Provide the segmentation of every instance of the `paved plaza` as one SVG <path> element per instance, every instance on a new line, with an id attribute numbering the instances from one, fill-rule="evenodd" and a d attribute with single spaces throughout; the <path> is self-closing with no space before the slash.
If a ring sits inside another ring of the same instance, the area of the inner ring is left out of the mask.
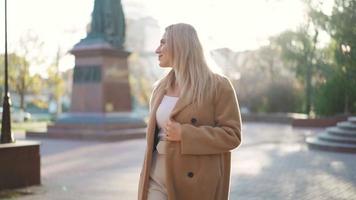
<path id="1" fill-rule="evenodd" d="M 231 200 L 338 200 L 349 200 L 356 199 L 356 154 L 337 153 L 309 150 L 304 142 L 305 137 L 321 131 L 323 129 L 308 129 L 294 128 L 288 125 L 280 124 L 254 123 L 244 123 L 243 130 L 243 145 L 233 152 L 232 163 Z M 6 199 L 35 200 L 136 200 L 137 184 L 145 147 L 145 139 L 109 143 L 43 139 L 41 147 L 41 163 L 42 185 L 16 190 L 17 197 Z"/>

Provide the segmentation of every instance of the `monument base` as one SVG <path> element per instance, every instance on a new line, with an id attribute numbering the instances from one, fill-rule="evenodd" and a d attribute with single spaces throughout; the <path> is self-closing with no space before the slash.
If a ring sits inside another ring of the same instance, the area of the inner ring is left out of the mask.
<path id="1" fill-rule="evenodd" d="M 41 184 L 40 175 L 40 143 L 33 141 L 17 141 L 14 143 L 0 144 L 0 190 L 9 189 L 24 187 Z"/>
<path id="2" fill-rule="evenodd" d="M 30 131 L 26 132 L 26 137 L 32 138 L 41 137 L 39 138 L 70 139 L 105 141 L 115 141 L 140 138 L 145 138 L 146 123 L 139 117 L 133 113 L 129 112 L 126 113 L 122 112 L 120 113 L 66 113 L 60 116 L 54 125 L 47 126 L 47 132 L 36 132 Z"/>

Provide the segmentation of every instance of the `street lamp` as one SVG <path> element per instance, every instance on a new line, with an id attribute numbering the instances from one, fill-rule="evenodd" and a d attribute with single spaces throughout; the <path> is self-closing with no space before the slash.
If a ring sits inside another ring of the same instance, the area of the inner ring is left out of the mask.
<path id="1" fill-rule="evenodd" d="M 7 0 L 5 0 L 5 53 L 4 57 L 5 63 L 5 88 L 3 104 L 2 120 L 1 135 L 1 143 L 13 143 L 16 141 L 15 140 L 11 131 L 11 121 L 10 110 L 11 102 L 10 95 L 8 89 L 8 64 L 7 43 Z"/>
<path id="2" fill-rule="evenodd" d="M 351 47 L 349 45 L 345 44 L 341 44 L 341 49 L 344 54 L 347 54 L 351 52 Z"/>
<path id="3" fill-rule="evenodd" d="M 343 71 L 344 71 L 347 80 L 347 84 L 352 81 L 350 71 L 349 71 L 347 66 L 349 62 L 350 56 L 349 58 L 351 51 L 351 46 L 347 44 L 341 44 L 341 50 L 345 57 L 346 66 L 345 66 Z M 346 88 L 345 99 L 345 103 L 344 112 L 345 114 L 349 114 L 349 95 L 348 93 L 350 89 L 348 84 Z"/>

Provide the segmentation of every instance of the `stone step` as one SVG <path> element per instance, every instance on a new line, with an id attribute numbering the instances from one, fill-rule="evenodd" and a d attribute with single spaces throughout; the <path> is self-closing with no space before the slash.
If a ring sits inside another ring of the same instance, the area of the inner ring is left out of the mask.
<path id="1" fill-rule="evenodd" d="M 355 137 L 356 139 L 356 130 L 344 129 L 342 129 L 338 127 L 328 127 L 330 128 L 326 128 L 326 132 L 327 132 L 332 135 L 340 136 L 351 137 Z"/>
<path id="2" fill-rule="evenodd" d="M 348 144 L 356 144 L 356 137 L 349 137 L 343 136 L 333 135 L 327 132 L 319 133 L 317 137 L 321 140 L 325 141 L 336 142 Z"/>
<path id="3" fill-rule="evenodd" d="M 356 124 L 356 117 L 348 117 L 348 121 L 354 124 Z"/>
<path id="4" fill-rule="evenodd" d="M 356 153 L 356 144 L 347 144 L 335 142 L 326 141 L 322 140 L 317 137 L 309 137 L 307 138 L 306 139 L 306 144 L 307 142 L 309 148 L 312 149 L 314 149 L 328 151 L 344 152 L 351 153 Z"/>
<path id="5" fill-rule="evenodd" d="M 346 122 L 339 122 L 337 123 L 337 127 L 339 127 L 343 129 L 354 130 L 356 131 L 356 124 L 354 124 L 348 121 L 344 121 Z"/>

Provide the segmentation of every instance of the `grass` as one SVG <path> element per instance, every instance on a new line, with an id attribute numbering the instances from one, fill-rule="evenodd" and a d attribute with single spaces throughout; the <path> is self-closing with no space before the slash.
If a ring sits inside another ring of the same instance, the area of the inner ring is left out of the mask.
<path id="1" fill-rule="evenodd" d="M 47 124 L 52 123 L 49 121 L 30 121 L 26 122 L 12 122 L 11 125 L 11 130 L 14 131 L 26 131 L 30 130 L 33 131 L 42 130 L 46 130 L 47 126 Z M 1 123 L 0 126 L 1 128 Z"/>
<path id="2" fill-rule="evenodd" d="M 0 199 L 13 199 L 21 196 L 28 195 L 34 194 L 32 192 L 19 190 L 4 190 L 0 191 Z"/>

